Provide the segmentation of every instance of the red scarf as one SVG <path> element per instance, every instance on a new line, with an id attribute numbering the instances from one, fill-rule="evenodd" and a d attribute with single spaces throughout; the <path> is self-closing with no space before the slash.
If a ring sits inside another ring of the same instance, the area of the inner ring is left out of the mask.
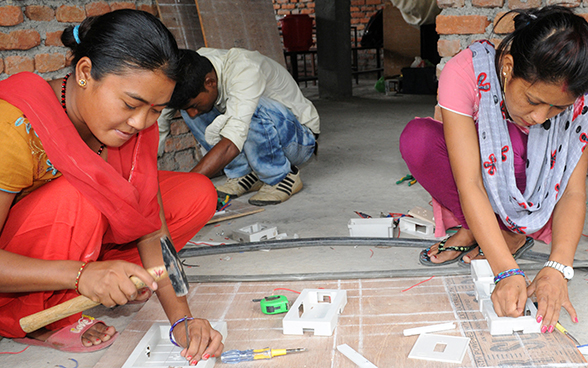
<path id="1" fill-rule="evenodd" d="M 39 76 L 28 72 L 21 72 L 0 82 L 0 98 L 20 109 L 28 119 L 41 141 L 50 161 L 77 190 L 103 213 L 109 221 L 110 226 L 105 235 L 104 242 L 122 244 L 130 242 L 161 228 L 157 198 L 158 188 L 157 156 L 158 132 L 156 124 L 140 132 L 119 148 L 108 148 L 108 162 L 91 150 L 81 138 L 56 97 L 55 93 L 48 83 Z"/>

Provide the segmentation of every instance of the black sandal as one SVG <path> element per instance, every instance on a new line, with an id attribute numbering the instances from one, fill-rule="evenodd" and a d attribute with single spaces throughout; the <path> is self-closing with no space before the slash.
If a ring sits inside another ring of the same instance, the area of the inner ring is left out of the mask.
<path id="1" fill-rule="evenodd" d="M 439 263 L 432 263 L 428 254 L 430 248 L 425 249 L 422 251 L 420 253 L 419 259 L 420 263 L 426 266 L 439 266 L 451 264 L 460 261 L 465 254 L 478 246 L 479 245 L 475 244 L 468 246 L 455 246 L 445 247 L 446 242 L 450 238 L 446 238 L 438 244 L 438 254 L 444 251 L 449 250 L 462 252 L 456 258 L 452 259 Z"/>

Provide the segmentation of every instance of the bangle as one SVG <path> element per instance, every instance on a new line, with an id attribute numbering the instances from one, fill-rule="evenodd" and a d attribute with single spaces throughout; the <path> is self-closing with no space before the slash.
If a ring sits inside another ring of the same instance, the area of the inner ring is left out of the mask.
<path id="1" fill-rule="evenodd" d="M 525 277 L 525 276 L 524 272 L 520 269 L 516 268 L 518 269 L 511 269 L 498 273 L 494 278 L 494 283 L 496 284 L 500 281 L 508 277 L 515 275 L 519 275 Z"/>
<path id="2" fill-rule="evenodd" d="M 85 268 L 91 261 L 86 261 L 88 262 L 84 262 L 79 269 L 75 280 L 75 286 L 74 288 L 77 294 L 80 295 L 82 294 L 79 291 L 79 283 L 81 275 Z"/>
<path id="3" fill-rule="evenodd" d="M 174 323 L 173 324 L 170 329 L 169 332 L 169 337 L 171 342 L 176 346 L 181 348 L 182 347 L 178 344 L 176 342 L 173 337 L 173 331 L 176 326 L 180 323 L 186 320 L 193 320 L 193 318 L 191 317 L 182 317 Z"/>

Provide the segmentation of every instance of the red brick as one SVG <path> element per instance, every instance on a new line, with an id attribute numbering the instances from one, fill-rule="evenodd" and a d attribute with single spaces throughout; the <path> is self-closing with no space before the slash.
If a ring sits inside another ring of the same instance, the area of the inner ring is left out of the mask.
<path id="1" fill-rule="evenodd" d="M 46 33 L 45 46 L 64 46 L 62 42 L 61 41 L 61 36 L 63 32 L 64 31 L 57 31 L 53 32 L 48 32 Z"/>
<path id="2" fill-rule="evenodd" d="M 455 39 L 449 40 L 443 39 L 438 41 L 437 46 L 438 52 L 441 57 L 451 57 L 457 54 L 461 49 L 461 43 L 459 39 Z"/>
<path id="3" fill-rule="evenodd" d="M 0 75 L 3 72 L 4 68 L 4 63 L 3 59 L 0 58 Z"/>
<path id="4" fill-rule="evenodd" d="M 509 9 L 526 9 L 540 7 L 543 1 L 539 0 L 508 0 L 508 5 Z"/>
<path id="5" fill-rule="evenodd" d="M 504 4 L 504 0 L 472 0 L 472 5 L 476 6 L 477 7 L 502 7 Z"/>
<path id="6" fill-rule="evenodd" d="M 547 4 L 545 5 L 558 5 L 566 7 L 574 8 L 580 6 L 581 2 L 581 0 L 547 0 Z"/>
<path id="7" fill-rule="evenodd" d="M 168 138 L 165 142 L 165 152 L 179 151 L 195 147 L 196 143 L 193 134 L 184 134 L 186 135 L 168 137 Z"/>
<path id="8" fill-rule="evenodd" d="M 31 5 L 26 7 L 25 11 L 25 15 L 31 20 L 38 21 L 52 21 L 55 17 L 55 11 L 51 8 L 47 6 L 37 5 Z"/>
<path id="9" fill-rule="evenodd" d="M 302 9 L 301 12 L 301 14 L 310 14 L 308 15 L 314 14 L 314 10 L 312 9 Z"/>
<path id="10" fill-rule="evenodd" d="M 280 10 L 282 9 L 278 10 L 277 13 L 276 11 L 277 15 L 287 15 L 291 13 L 290 11 L 286 10 Z"/>
<path id="11" fill-rule="evenodd" d="M 111 9 L 108 3 L 100 1 L 101 2 L 93 2 L 85 5 L 85 7 L 86 15 L 89 17 L 93 16 L 97 16 L 105 14 L 111 11 Z"/>
<path id="12" fill-rule="evenodd" d="M 24 71 L 34 72 L 34 61 L 31 57 L 17 56 L 7 56 L 5 59 L 5 73 L 9 75 L 15 74 Z"/>
<path id="13" fill-rule="evenodd" d="M 44 53 L 46 54 L 38 54 L 34 56 L 35 66 L 37 71 L 42 73 L 56 71 L 65 67 L 65 55 L 57 53 L 50 54 Z"/>
<path id="14" fill-rule="evenodd" d="M 284 4 L 283 6 L 282 4 L 282 9 L 295 9 L 296 7 L 296 5 L 294 4 Z"/>
<path id="15" fill-rule="evenodd" d="M 183 120 L 176 120 L 170 124 L 170 134 L 173 136 L 178 136 L 182 134 L 189 133 L 190 131 L 189 129 Z"/>
<path id="16" fill-rule="evenodd" d="M 437 3 L 438 7 L 442 9 L 447 8 L 459 8 L 464 7 L 465 3 L 465 0 L 437 0 Z"/>
<path id="17" fill-rule="evenodd" d="M 156 16 L 158 15 L 158 11 L 156 6 L 152 5 L 142 4 L 143 5 L 139 5 L 137 9 L 140 10 L 145 11 L 151 14 Z"/>
<path id="18" fill-rule="evenodd" d="M 83 21 L 86 17 L 85 11 L 79 6 L 72 6 L 62 5 L 57 9 L 56 14 L 56 18 L 59 22 L 72 23 L 79 23 Z"/>
<path id="19" fill-rule="evenodd" d="M 361 5 L 365 5 L 365 0 L 351 0 L 351 4 L 352 6 L 356 5 L 359 6 Z"/>
<path id="20" fill-rule="evenodd" d="M 38 32 L 34 30 L 30 29 L 26 29 L 22 30 L 18 30 L 8 33 L 10 34 L 0 33 L 0 50 L 27 50 L 39 45 L 40 43 L 40 36 Z"/>
<path id="21" fill-rule="evenodd" d="M 136 9 L 136 7 L 135 3 L 127 2 L 115 2 L 110 4 L 110 6 L 113 11 L 115 10 L 124 9 Z"/>
<path id="22" fill-rule="evenodd" d="M 378 5 L 382 4 L 382 1 L 380 0 L 366 0 L 366 5 Z"/>
<path id="23" fill-rule="evenodd" d="M 513 18 L 519 14 L 515 13 L 511 13 L 506 15 L 505 16 L 506 12 L 500 12 L 495 16 L 494 23 L 494 27 L 493 31 L 497 34 L 506 34 L 510 33 L 514 31 L 514 23 Z"/>
<path id="24" fill-rule="evenodd" d="M 21 8 L 17 6 L 2 6 L 0 9 L 0 26 L 13 26 L 21 23 L 24 21 L 24 17 Z"/>
<path id="25" fill-rule="evenodd" d="M 438 34 L 479 34 L 484 33 L 486 28 L 490 23 L 486 16 L 476 15 L 449 16 L 439 15 L 436 19 L 436 29 Z"/>

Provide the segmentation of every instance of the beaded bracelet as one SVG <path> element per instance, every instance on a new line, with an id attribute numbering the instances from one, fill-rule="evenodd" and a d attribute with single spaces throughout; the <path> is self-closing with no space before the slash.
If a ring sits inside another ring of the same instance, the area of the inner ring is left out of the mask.
<path id="1" fill-rule="evenodd" d="M 518 269 L 511 269 L 498 273 L 494 278 L 494 283 L 496 284 L 500 281 L 508 277 L 515 275 L 519 275 L 525 277 L 525 273 L 520 269 L 516 268 Z"/>
<path id="2" fill-rule="evenodd" d="M 82 295 L 81 294 L 79 291 L 79 283 L 81 275 L 85 268 L 91 261 L 87 261 L 82 264 L 78 271 L 75 282 L 75 290 L 78 295 Z"/>
<path id="3" fill-rule="evenodd" d="M 171 342 L 176 346 L 181 348 L 181 346 L 175 342 L 174 338 L 173 337 L 173 331 L 176 326 L 180 323 L 186 320 L 193 320 L 193 318 L 191 317 L 182 317 L 174 323 L 171 327 L 169 331 L 169 337 Z"/>

